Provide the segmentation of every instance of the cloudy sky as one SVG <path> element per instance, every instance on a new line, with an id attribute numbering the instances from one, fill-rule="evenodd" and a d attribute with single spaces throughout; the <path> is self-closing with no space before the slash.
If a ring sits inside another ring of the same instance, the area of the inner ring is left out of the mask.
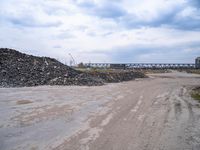
<path id="1" fill-rule="evenodd" d="M 160 63 L 164 62 L 185 63 L 193 63 L 195 57 L 200 56 L 200 0 L 0 0 L 0 47 L 4 47 L 13 48 L 25 53 L 42 56 L 48 56 L 56 58 L 64 62 L 69 62 L 69 53 L 71 53 L 77 62 L 155 62 Z"/>

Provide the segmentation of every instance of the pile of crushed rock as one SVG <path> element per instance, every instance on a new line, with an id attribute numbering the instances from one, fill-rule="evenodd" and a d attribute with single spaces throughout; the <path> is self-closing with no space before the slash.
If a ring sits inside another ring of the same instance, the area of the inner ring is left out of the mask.
<path id="1" fill-rule="evenodd" d="M 138 71 L 136 72 L 137 71 L 123 70 L 115 70 L 113 71 L 89 71 L 88 73 L 89 75 L 95 77 L 100 78 L 104 81 L 102 82 L 109 83 L 115 83 L 125 81 L 135 80 L 133 79 L 137 78 L 146 78 L 147 76 L 143 73 Z"/>
<path id="2" fill-rule="evenodd" d="M 55 59 L 47 57 L 38 57 L 21 53 L 15 50 L 11 49 L 4 48 L 0 48 L 0 87 L 20 87 L 27 86 L 50 85 L 82 85 L 93 86 L 102 85 L 106 82 L 118 82 L 131 80 L 139 77 L 141 78 L 146 76 L 141 73 L 136 72 L 106 73 L 81 72 L 63 64 Z"/>

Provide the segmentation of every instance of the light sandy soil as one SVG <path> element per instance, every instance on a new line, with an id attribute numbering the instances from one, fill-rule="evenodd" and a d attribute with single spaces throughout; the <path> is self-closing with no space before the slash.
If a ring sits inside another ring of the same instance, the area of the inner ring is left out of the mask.
<path id="1" fill-rule="evenodd" d="M 200 76 L 196 75 L 176 72 L 152 75 L 147 79 L 141 79 L 133 81 L 113 84 L 97 87 L 75 87 L 47 86 L 23 88 L 0 88 L 0 150 L 13 150 L 17 149 L 32 150 L 52 150 L 119 150 L 200 150 L 200 104 L 190 98 L 189 93 L 192 87 L 200 85 Z"/>

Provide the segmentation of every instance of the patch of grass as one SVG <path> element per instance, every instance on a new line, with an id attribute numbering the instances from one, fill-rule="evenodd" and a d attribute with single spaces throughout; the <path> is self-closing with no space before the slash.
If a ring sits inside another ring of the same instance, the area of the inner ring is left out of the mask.
<path id="1" fill-rule="evenodd" d="M 194 99 L 199 101 L 200 103 L 200 87 L 193 89 L 191 93 L 191 97 Z"/>
<path id="2" fill-rule="evenodd" d="M 32 101 L 28 100 L 20 100 L 15 103 L 18 105 L 22 105 L 26 104 L 33 103 Z"/>
<path id="3" fill-rule="evenodd" d="M 196 93 L 192 93 L 191 95 L 193 99 L 198 100 L 200 103 L 200 94 Z"/>

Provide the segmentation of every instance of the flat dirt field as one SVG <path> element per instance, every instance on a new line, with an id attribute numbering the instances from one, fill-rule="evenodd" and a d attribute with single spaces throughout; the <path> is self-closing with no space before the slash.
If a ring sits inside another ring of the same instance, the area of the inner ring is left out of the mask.
<path id="1" fill-rule="evenodd" d="M 155 74 L 151 74 L 149 78 L 126 82 L 105 85 L 95 87 L 61 86 L 48 86 L 15 88 L 0 88 L 0 150 L 94 150 L 200 150 L 200 103 L 191 98 L 189 92 L 195 86 L 200 86 L 200 76 L 186 73 L 172 72 L 173 73 Z"/>

